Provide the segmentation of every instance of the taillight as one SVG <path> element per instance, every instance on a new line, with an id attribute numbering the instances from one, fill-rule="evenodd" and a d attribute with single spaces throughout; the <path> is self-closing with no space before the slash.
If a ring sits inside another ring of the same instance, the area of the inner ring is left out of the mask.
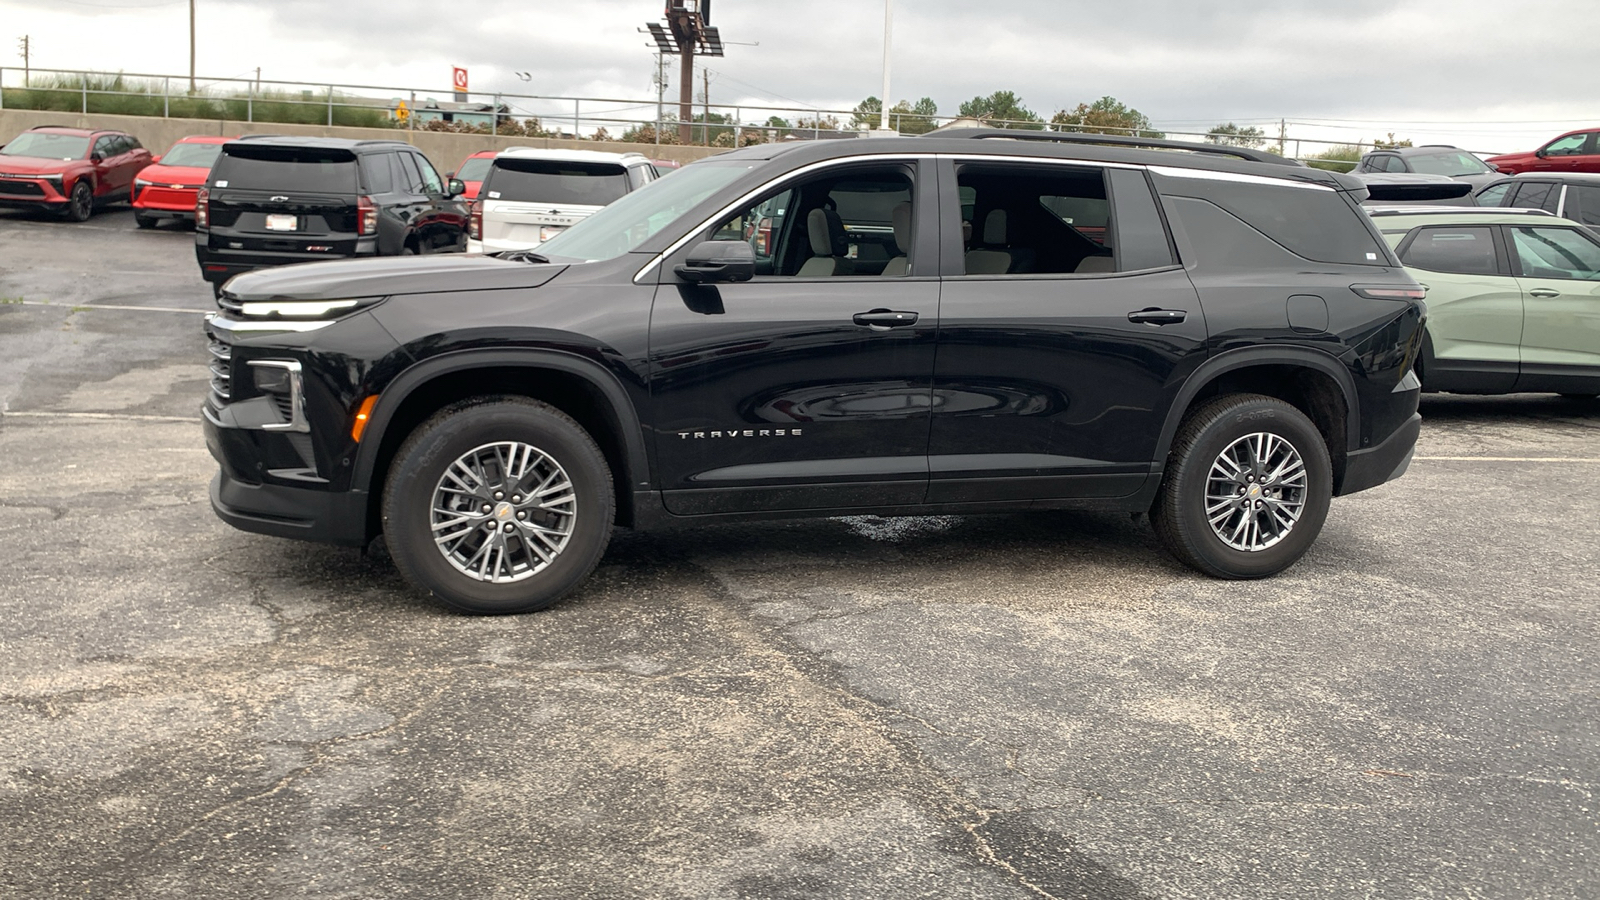
<path id="1" fill-rule="evenodd" d="M 376 206 L 368 196 L 361 196 L 358 201 L 359 227 L 359 234 L 363 236 L 377 233 L 378 211 Z"/>
<path id="2" fill-rule="evenodd" d="M 197 193 L 197 201 L 195 210 L 196 228 L 209 228 L 209 190 L 203 187 Z"/>
<path id="3" fill-rule="evenodd" d="M 1426 289 L 1420 286 L 1408 287 L 1404 286 L 1355 284 L 1350 286 L 1351 290 L 1360 296 L 1368 299 L 1387 300 L 1412 300 L 1417 301 L 1424 300 L 1426 296 Z"/>
<path id="4" fill-rule="evenodd" d="M 474 201 L 469 206 L 469 218 L 468 229 L 469 237 L 474 240 L 482 240 L 482 210 L 478 202 Z"/>

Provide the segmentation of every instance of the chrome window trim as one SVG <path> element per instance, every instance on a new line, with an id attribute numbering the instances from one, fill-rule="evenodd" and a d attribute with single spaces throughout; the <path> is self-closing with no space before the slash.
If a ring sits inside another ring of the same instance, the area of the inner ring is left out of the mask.
<path id="1" fill-rule="evenodd" d="M 1335 192 L 1335 188 L 1329 186 L 1273 177 L 1199 169 L 1153 165 L 1148 167 L 1150 171 L 1169 177 L 1232 182 L 1277 187 Z"/>

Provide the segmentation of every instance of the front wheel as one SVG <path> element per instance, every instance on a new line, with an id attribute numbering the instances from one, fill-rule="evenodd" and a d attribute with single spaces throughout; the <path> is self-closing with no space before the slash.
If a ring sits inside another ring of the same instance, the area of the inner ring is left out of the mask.
<path id="1" fill-rule="evenodd" d="M 153 229 L 157 224 L 158 219 L 148 216 L 135 212 L 134 219 L 136 226 L 140 229 Z"/>
<path id="2" fill-rule="evenodd" d="M 1214 577 L 1234 579 L 1260 578 L 1276 574 L 1296 562 L 1314 542 L 1326 518 L 1332 492 L 1331 462 L 1322 435 L 1303 413 L 1283 401 L 1261 395 L 1237 394 L 1214 399 L 1189 415 L 1176 438 L 1156 503 L 1151 510 L 1152 523 L 1166 548 L 1183 563 Z"/>
<path id="3" fill-rule="evenodd" d="M 417 429 L 399 449 L 383 497 L 383 525 L 390 553 L 400 571 L 414 586 L 461 611 L 479 614 L 526 613 L 551 606 L 587 578 L 607 548 L 612 528 L 614 500 L 610 471 L 598 446 L 577 423 L 552 406 L 524 398 L 478 398 L 447 407 Z"/>
<path id="4" fill-rule="evenodd" d="M 79 180 L 73 187 L 69 195 L 69 201 L 65 209 L 66 217 L 72 221 L 81 223 L 88 220 L 92 216 L 94 209 L 93 189 L 87 181 Z"/>

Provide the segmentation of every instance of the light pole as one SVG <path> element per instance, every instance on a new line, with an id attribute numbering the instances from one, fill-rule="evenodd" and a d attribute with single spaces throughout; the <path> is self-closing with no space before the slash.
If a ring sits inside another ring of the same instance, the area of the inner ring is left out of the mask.
<path id="1" fill-rule="evenodd" d="M 195 6 L 196 0 L 189 0 L 189 26 L 190 48 L 189 60 L 190 78 L 189 92 L 192 96 L 196 91 L 195 69 L 196 49 L 196 34 L 195 21 L 196 15 Z"/>
<path id="2" fill-rule="evenodd" d="M 889 130 L 890 86 L 892 19 L 892 12 L 893 0 L 885 0 L 884 48 L 883 57 L 883 89 L 880 114 L 880 130 Z"/>

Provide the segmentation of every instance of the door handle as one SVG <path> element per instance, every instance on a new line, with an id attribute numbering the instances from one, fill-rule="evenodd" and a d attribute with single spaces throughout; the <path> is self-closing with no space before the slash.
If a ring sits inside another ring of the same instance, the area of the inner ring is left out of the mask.
<path id="1" fill-rule="evenodd" d="M 911 311 L 896 311 L 881 308 L 853 315 L 853 323 L 879 331 L 893 328 L 913 325 L 918 321 L 919 313 Z"/>
<path id="2" fill-rule="evenodd" d="M 1186 318 L 1187 312 L 1183 310 L 1176 310 L 1152 308 L 1129 312 L 1127 317 L 1130 322 L 1163 325 L 1183 322 Z"/>
<path id="3" fill-rule="evenodd" d="M 1561 296 L 1560 292 L 1556 290 L 1548 288 L 1536 288 L 1529 291 L 1530 296 L 1545 299 L 1555 298 Z"/>

